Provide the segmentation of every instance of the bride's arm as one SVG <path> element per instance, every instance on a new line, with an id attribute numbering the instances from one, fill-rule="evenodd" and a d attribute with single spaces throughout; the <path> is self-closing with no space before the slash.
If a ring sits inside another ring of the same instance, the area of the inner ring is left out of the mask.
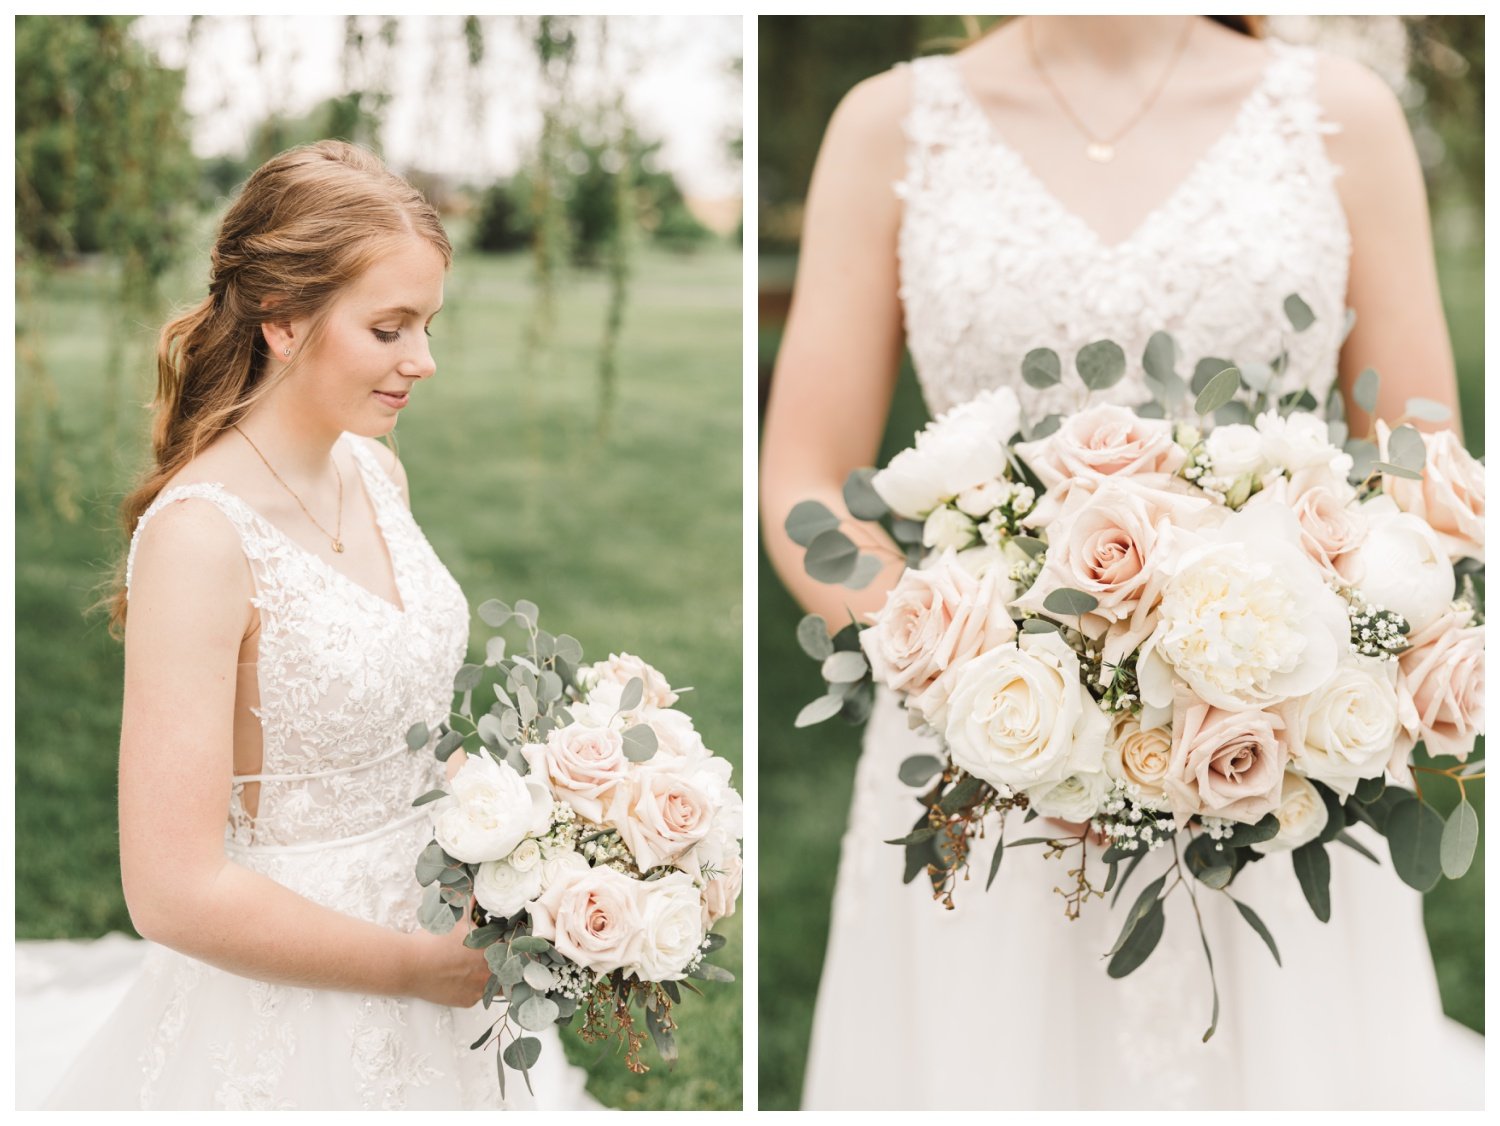
<path id="1" fill-rule="evenodd" d="M 1321 60 L 1320 95 L 1327 116 L 1341 127 L 1326 140 L 1330 159 L 1344 170 L 1337 183 L 1350 228 L 1352 246 L 1347 301 L 1357 319 L 1340 356 L 1340 383 L 1348 403 L 1352 435 L 1363 436 L 1368 428 L 1367 415 L 1354 404 L 1351 394 L 1354 380 L 1366 368 L 1375 367 L 1381 378 L 1377 415 L 1389 421 L 1403 416 L 1409 398 L 1421 397 L 1444 403 L 1454 412 L 1449 423 L 1415 424 L 1431 428 L 1459 427 L 1457 390 L 1453 357 L 1439 292 L 1426 194 L 1420 164 L 1400 104 L 1382 79 L 1350 60 L 1329 56 Z"/>
<path id="2" fill-rule="evenodd" d="M 251 578 L 236 535 L 220 513 L 203 501 L 167 505 L 142 534 L 135 562 L 125 640 L 126 663 L 119 788 L 122 881 L 132 921 L 141 935 L 223 969 L 255 979 L 312 987 L 422 997 L 442 1004 L 467 1005 L 478 1001 L 487 973 L 481 952 L 461 947 L 462 926 L 447 936 L 402 933 L 328 909 L 225 858 L 223 842 L 232 772 L 232 729 L 238 649 L 250 623 Z"/>
<path id="3" fill-rule="evenodd" d="M 765 544 L 770 560 L 790 592 L 806 609 L 822 614 L 835 631 L 855 615 L 878 609 L 899 572 L 899 556 L 862 592 L 817 583 L 804 572 L 801 548 L 788 538 L 782 524 L 795 503 L 815 498 L 845 517 L 841 486 L 851 469 L 874 464 L 898 373 L 903 342 L 902 319 L 897 293 L 896 237 L 900 210 L 892 185 L 903 175 L 904 151 L 899 121 L 909 98 L 909 80 L 903 70 L 868 79 L 844 97 L 824 136 L 808 194 L 794 294 L 774 373 L 762 437 L 760 499 Z M 895 545 L 873 525 L 860 524 L 856 541 L 895 552 Z"/>

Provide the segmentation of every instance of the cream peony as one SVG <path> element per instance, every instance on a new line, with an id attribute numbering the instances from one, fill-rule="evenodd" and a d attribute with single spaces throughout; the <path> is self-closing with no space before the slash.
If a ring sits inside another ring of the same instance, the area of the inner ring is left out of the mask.
<path id="1" fill-rule="evenodd" d="M 1006 443 L 1019 427 L 1019 406 L 1011 389 L 1001 388 L 983 394 L 935 419 L 916 438 L 915 445 L 901 452 L 872 477 L 871 485 L 896 514 L 910 519 L 924 519 L 934 507 L 1002 477 L 1006 466 Z"/>
<path id="2" fill-rule="evenodd" d="M 1003 600 L 1012 588 L 1001 568 L 988 568 L 977 579 L 951 554 L 946 553 L 921 570 L 907 570 L 887 596 L 884 606 L 874 617 L 872 627 L 861 632 L 859 640 L 876 680 L 908 696 L 907 705 L 936 727 L 942 723 L 954 675 L 965 662 L 1014 638 L 1017 631 Z"/>
<path id="3" fill-rule="evenodd" d="M 1332 675 L 1341 655 L 1350 648 L 1347 605 L 1325 585 L 1320 572 L 1299 548 L 1300 528 L 1293 513 L 1283 505 L 1269 503 L 1234 514 L 1162 565 L 1165 573 L 1156 627 L 1143 645 L 1137 667 L 1142 699 L 1156 711 L 1145 721 L 1151 727 L 1174 696 L 1173 675 L 1207 704 L 1228 710 L 1260 708 L 1311 692 Z"/>
<path id="4" fill-rule="evenodd" d="M 1017 643 L 994 648 L 964 664 L 949 702 L 945 733 L 953 763 L 992 785 L 1019 790 L 1062 781 L 1072 773 L 1102 770 L 1102 747 L 1107 721 L 1080 681 L 1079 659 L 1057 633 L 1023 634 Z"/>
<path id="5" fill-rule="evenodd" d="M 682 873 L 674 873 L 660 879 L 637 883 L 642 927 L 635 960 L 626 968 L 644 981 L 678 980 L 686 976 L 684 970 L 697 954 L 705 938 L 702 898 L 691 878 Z"/>
<path id="6" fill-rule="evenodd" d="M 532 933 L 551 942 L 561 955 L 600 974 L 638 964 L 641 958 L 644 923 L 640 894 L 641 882 L 607 867 L 569 866 L 560 870 L 557 877 L 531 905 Z"/>
<path id="7" fill-rule="evenodd" d="M 635 678 L 643 680 L 644 704 L 655 707 L 669 707 L 677 701 L 678 697 L 660 672 L 642 659 L 627 653 L 611 654 L 606 661 L 594 663 L 591 667 L 600 682 L 617 684 L 622 688 Z"/>
<path id="8" fill-rule="evenodd" d="M 1287 722 L 1285 737 L 1297 769 L 1308 777 L 1322 782 L 1344 797 L 1350 796 L 1361 779 L 1382 775 L 1399 731 L 1395 662 L 1351 653 L 1345 656 L 1332 677 L 1307 696 L 1288 702 L 1281 711 Z"/>
<path id="9" fill-rule="evenodd" d="M 1283 780 L 1288 757 L 1286 745 L 1278 735 L 1285 724 L 1275 712 L 1254 710 L 1221 711 L 1182 692 L 1174 705 L 1172 757 L 1163 786 L 1179 829 L 1195 814 L 1253 823 L 1281 805 Z"/>
<path id="10" fill-rule="evenodd" d="M 614 787 L 625 776 L 628 765 L 621 733 L 613 728 L 572 724 L 550 731 L 542 744 L 524 746 L 521 752 L 535 776 L 549 782 L 557 798 L 565 802 L 585 819 L 597 823 L 601 821 Z"/>
<path id="11" fill-rule="evenodd" d="M 1280 826 L 1276 836 L 1268 840 L 1255 843 L 1250 846 L 1256 852 L 1264 854 L 1293 850 L 1315 839 L 1327 827 L 1328 809 L 1317 789 L 1306 779 L 1288 770 L 1282 781 L 1282 797 L 1280 805 L 1274 811 Z"/>
<path id="12" fill-rule="evenodd" d="M 550 828 L 553 800 L 545 785 L 525 778 L 506 763 L 496 761 L 486 752 L 469 755 L 449 783 L 450 795 L 435 804 L 434 837 L 449 855 L 468 864 L 503 859 L 528 835 L 542 835 Z"/>
<path id="13" fill-rule="evenodd" d="M 1142 418 L 1127 408 L 1110 404 L 1098 404 L 1069 417 L 1052 435 L 1035 441 L 1016 444 L 1015 450 L 1049 490 L 1072 477 L 1126 476 L 1148 473 L 1173 473 L 1186 462 L 1187 453 L 1174 442 L 1171 422 Z"/>
<path id="14" fill-rule="evenodd" d="M 1123 785 L 1139 803 L 1153 809 L 1166 809 L 1167 801 L 1163 786 L 1170 764 L 1172 749 L 1171 732 L 1162 727 L 1143 729 L 1139 721 L 1128 712 L 1122 712 L 1112 721 L 1103 756 L 1104 770 L 1111 779 Z"/>
<path id="15" fill-rule="evenodd" d="M 1402 511 L 1418 516 L 1432 526 L 1452 562 L 1467 556 L 1484 562 L 1484 531 L 1485 497 L 1484 465 L 1468 454 L 1451 429 L 1424 435 L 1426 458 L 1421 481 L 1384 475 L 1381 488 Z M 1376 421 L 1377 435 L 1381 457 L 1386 459 L 1390 430 L 1383 421 Z"/>
<path id="16" fill-rule="evenodd" d="M 1409 726 L 1398 748 L 1403 764 L 1416 739 L 1424 741 L 1429 753 L 1465 759 L 1472 749 L 1476 736 L 1484 733 L 1484 627 L 1472 624 L 1473 612 L 1460 603 L 1437 618 L 1423 630 L 1407 637 L 1411 648 L 1401 655 L 1398 688 L 1404 700 L 1411 705 Z"/>
<path id="17" fill-rule="evenodd" d="M 1436 532 L 1423 519 L 1400 511 L 1389 496 L 1377 496 L 1362 505 L 1370 529 L 1359 549 L 1339 559 L 1338 568 L 1352 583 L 1358 574 L 1358 588 L 1366 601 L 1405 616 L 1413 633 L 1420 632 L 1441 615 L 1455 596 L 1455 576 L 1447 554 Z"/>

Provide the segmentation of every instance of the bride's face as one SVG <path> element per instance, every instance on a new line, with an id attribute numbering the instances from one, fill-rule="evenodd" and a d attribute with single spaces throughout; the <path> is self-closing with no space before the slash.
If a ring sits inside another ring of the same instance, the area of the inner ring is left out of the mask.
<path id="1" fill-rule="evenodd" d="M 334 299 L 320 333 L 300 358 L 291 377 L 297 384 L 302 407 L 326 421 L 330 428 L 374 438 L 394 429 L 399 412 L 407 407 L 413 387 L 436 371 L 428 340 L 429 325 L 443 303 L 444 261 L 437 250 L 425 241 L 414 237 L 378 259 Z M 290 325 L 294 352 L 310 326 L 294 322 Z"/>

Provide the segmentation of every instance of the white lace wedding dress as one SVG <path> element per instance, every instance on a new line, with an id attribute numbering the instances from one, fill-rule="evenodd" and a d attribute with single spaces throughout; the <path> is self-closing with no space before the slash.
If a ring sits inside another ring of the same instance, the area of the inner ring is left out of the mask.
<path id="1" fill-rule="evenodd" d="M 990 845 L 976 852 L 975 878 L 959 885 L 951 913 L 933 901 L 925 877 L 903 886 L 901 850 L 883 842 L 907 833 L 921 808 L 896 771 L 907 756 L 930 750 L 889 694 L 879 696 L 869 725 L 843 847 L 804 1093 L 804 1108 L 1369 1108 L 1481 1106 L 1482 1038 L 1443 1017 L 1417 893 L 1399 882 L 1386 858 L 1379 867 L 1342 845 L 1332 845 L 1332 921 L 1319 924 L 1303 899 L 1287 853 L 1274 855 L 1243 870 L 1232 889 L 1262 917 L 1280 949 L 1282 967 L 1222 895 L 1200 894 L 1223 1002 L 1218 1032 L 1204 1045 L 1212 1005 L 1208 973 L 1191 906 L 1181 889 L 1167 901 L 1165 935 L 1145 966 L 1118 982 L 1105 975 L 1105 960 L 1129 901 L 1169 863 L 1160 852 L 1140 866 L 1116 910 L 1092 899 L 1076 923 L 1063 916 L 1063 865 L 1028 847 L 1008 851 L 993 889 L 984 891 Z M 1121 343 L 1132 367 L 1108 397 L 1126 404 L 1146 401 L 1139 358 L 1153 330 L 1174 332 L 1186 371 L 1204 355 L 1268 362 L 1285 346 L 1291 354 L 1286 387 L 1307 387 L 1323 402 L 1336 377 L 1350 241 L 1323 141 L 1312 52 L 1272 42 L 1269 68 L 1228 129 L 1174 192 L 1121 243 L 1111 246 L 1059 202 L 996 133 L 947 56 L 912 62 L 907 175 L 895 188 L 905 207 L 899 236 L 900 282 L 908 342 L 929 408 L 937 413 L 999 383 L 1014 385 L 1030 417 L 1078 408 L 1077 380 L 1039 393 L 1020 382 L 1021 358 L 1033 346 L 1054 347 L 1068 372 L 1076 349 L 1102 337 Z M 1291 334 L 1280 309 L 1293 291 L 1303 296 L 1319 318 L 1304 334 Z M 1388 856 L 1380 838 L 1364 836 L 1374 853 Z"/>
<path id="2" fill-rule="evenodd" d="M 394 484 L 362 441 L 347 437 L 391 557 L 401 608 L 332 570 L 217 483 L 169 488 L 141 516 L 130 553 L 154 515 L 171 503 L 195 499 L 215 505 L 238 531 L 254 577 L 260 620 L 257 715 L 263 738 L 263 773 L 235 778 L 224 847 L 229 858 L 329 908 L 388 927 L 415 931 L 419 894 L 414 859 L 430 838 L 430 807 L 411 808 L 412 799 L 443 781 L 431 749 L 408 750 L 404 733 L 419 720 L 434 726 L 448 715 L 454 679 L 469 640 L 466 599 L 408 512 Z M 420 1000 L 281 986 L 237 976 L 160 946 L 114 935 L 93 944 L 21 943 L 17 949 L 18 1106 L 36 1105 L 51 1090 L 48 1107 L 171 1109 L 447 1109 L 500 1107 L 493 1051 L 468 1048 L 499 1011 L 455 1010 Z M 519 1075 L 507 1083 L 507 1108 L 588 1106 L 582 1072 L 567 1066 L 557 1036 L 548 1035 L 530 1099 Z M 254 817 L 247 812 L 246 788 L 259 788 Z"/>

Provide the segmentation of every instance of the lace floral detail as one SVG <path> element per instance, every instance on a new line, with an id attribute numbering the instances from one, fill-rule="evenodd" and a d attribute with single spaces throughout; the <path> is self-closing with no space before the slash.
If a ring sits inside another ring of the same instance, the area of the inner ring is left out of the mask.
<path id="1" fill-rule="evenodd" d="M 351 1056 L 360 1089 L 362 1109 L 394 1110 L 405 1109 L 407 1089 L 426 1086 L 442 1077 L 443 1073 L 429 1063 L 426 1054 L 409 1050 L 409 1039 L 401 1033 L 406 1025 L 406 1005 L 394 997 L 364 997 L 360 1003 L 357 1021 L 350 1030 Z M 448 1023 L 451 1028 L 451 1015 L 444 1013 Z"/>
<path id="2" fill-rule="evenodd" d="M 981 108 L 969 96 L 952 57 L 934 56 L 912 62 L 906 177 L 894 186 L 904 205 L 898 248 L 908 344 L 930 409 L 938 413 L 997 385 L 1020 386 L 1021 359 L 1034 346 L 1058 350 L 1067 371 L 1078 348 L 1103 337 L 1122 345 L 1129 363 L 1125 378 L 1098 398 L 1131 405 L 1149 399 L 1139 360 L 1151 333 L 1164 328 L 1176 336 L 1186 375 L 1203 356 L 1268 363 L 1286 348 L 1290 359 L 1282 389 L 1309 388 L 1321 403 L 1336 378 L 1350 250 L 1349 234 L 1322 137 L 1337 128 L 1323 119 L 1317 102 L 1315 54 L 1272 40 L 1266 71 L 1231 125 L 1171 194 L 1121 244 L 1105 245 L 1089 225 L 1057 201 L 1016 152 L 1000 141 Z M 1079 409 L 1083 388 L 1071 378 L 1058 387 L 1022 393 L 1031 417 Z M 1305 333 L 1293 333 L 1282 312 L 1282 300 L 1293 291 L 1307 301 L 1318 319 Z"/>

